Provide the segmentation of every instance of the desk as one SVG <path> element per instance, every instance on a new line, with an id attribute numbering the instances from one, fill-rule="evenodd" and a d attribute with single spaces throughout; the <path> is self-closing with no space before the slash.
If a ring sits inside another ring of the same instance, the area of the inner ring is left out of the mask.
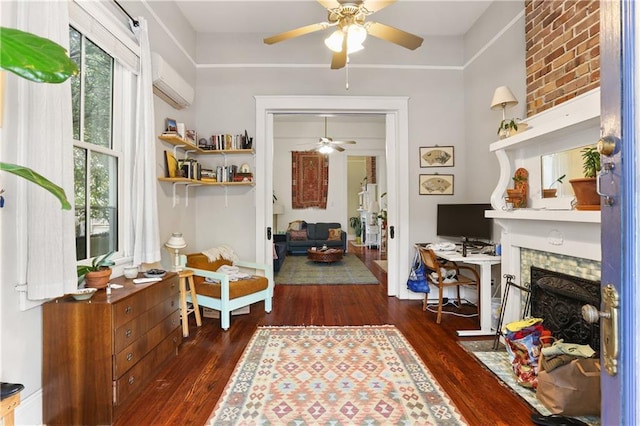
<path id="1" fill-rule="evenodd" d="M 494 335 L 495 333 L 491 328 L 491 269 L 492 265 L 501 264 L 501 257 L 484 254 L 469 254 L 464 258 L 461 253 L 454 251 L 434 251 L 437 257 L 450 261 L 475 265 L 480 265 L 480 287 L 479 292 L 480 294 L 479 307 L 480 330 L 458 330 L 457 334 L 462 337 L 475 336 Z"/>

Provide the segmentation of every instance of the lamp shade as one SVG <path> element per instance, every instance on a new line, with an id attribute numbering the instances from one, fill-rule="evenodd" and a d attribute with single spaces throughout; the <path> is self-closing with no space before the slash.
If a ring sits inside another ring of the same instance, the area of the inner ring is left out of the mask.
<path id="1" fill-rule="evenodd" d="M 280 203 L 274 203 L 273 206 L 273 214 L 275 215 L 279 215 L 284 214 L 284 205 Z"/>
<path id="2" fill-rule="evenodd" d="M 359 24 L 353 24 L 344 28 L 338 29 L 332 33 L 329 37 L 325 39 L 325 45 L 332 51 L 337 53 L 342 51 L 342 47 L 345 35 L 347 36 L 347 54 L 354 53 L 363 49 L 362 43 L 363 43 L 367 36 L 367 30 Z"/>
<path id="3" fill-rule="evenodd" d="M 491 104 L 491 109 L 493 110 L 515 106 L 519 103 L 511 91 L 507 86 L 500 86 L 495 90 Z"/>
<path id="4" fill-rule="evenodd" d="M 183 237 L 181 233 L 172 233 L 172 235 L 169 240 L 165 243 L 165 246 L 172 249 L 179 249 L 183 248 L 187 246 L 186 242 Z"/>

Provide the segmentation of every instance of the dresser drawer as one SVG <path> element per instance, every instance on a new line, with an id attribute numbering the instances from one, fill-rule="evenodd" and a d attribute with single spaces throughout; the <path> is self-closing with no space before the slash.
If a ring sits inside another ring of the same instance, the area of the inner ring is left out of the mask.
<path id="1" fill-rule="evenodd" d="M 113 376 L 116 380 L 139 361 L 153 348 L 157 345 L 168 335 L 173 331 L 180 326 L 180 311 L 176 310 L 162 321 L 133 343 L 122 350 L 115 355 Z"/>
<path id="2" fill-rule="evenodd" d="M 178 298 L 176 294 L 176 297 L 164 300 L 160 303 L 147 310 L 129 322 L 116 329 L 114 335 L 114 352 L 118 353 L 141 337 L 172 313 L 178 309 Z"/>
<path id="3" fill-rule="evenodd" d="M 139 362 L 134 366 L 125 374 L 118 379 L 114 381 L 114 388 L 115 392 L 114 399 L 114 406 L 121 406 L 127 402 L 128 398 L 133 396 L 156 375 L 158 368 L 168 359 L 177 355 L 177 349 L 181 341 L 181 329 L 176 327 L 176 330 L 164 339 L 154 348 Z"/>
<path id="4" fill-rule="evenodd" d="M 138 292 L 118 302 L 113 305 L 114 325 L 115 329 L 129 322 L 150 308 L 167 299 L 179 294 L 179 290 L 178 277 L 176 276 L 153 284 L 141 284 L 147 286 L 144 291 Z"/>

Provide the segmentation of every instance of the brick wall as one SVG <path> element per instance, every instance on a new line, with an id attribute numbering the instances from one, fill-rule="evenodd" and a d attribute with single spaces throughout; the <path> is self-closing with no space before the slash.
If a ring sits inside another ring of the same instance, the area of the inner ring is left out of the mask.
<path id="1" fill-rule="evenodd" d="M 576 1 L 572 0 L 525 0 L 526 69 L 527 77 L 527 117 L 538 113 L 600 86 L 600 57 L 599 40 L 600 28 L 599 1 L 595 0 Z"/>

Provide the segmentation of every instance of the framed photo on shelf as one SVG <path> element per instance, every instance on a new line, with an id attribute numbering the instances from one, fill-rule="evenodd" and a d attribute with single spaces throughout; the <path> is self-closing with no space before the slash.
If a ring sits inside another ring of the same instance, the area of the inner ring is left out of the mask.
<path id="1" fill-rule="evenodd" d="M 420 165 L 421 168 L 434 167 L 450 167 L 454 166 L 454 146 L 435 146 L 423 147 L 419 147 Z"/>
<path id="2" fill-rule="evenodd" d="M 166 118 L 165 121 L 165 129 L 164 133 L 167 134 L 177 134 L 177 123 L 175 119 L 170 118 Z"/>
<path id="3" fill-rule="evenodd" d="M 454 195 L 454 174 L 439 174 L 419 174 L 419 195 Z"/>
<path id="4" fill-rule="evenodd" d="M 194 145 L 196 145 L 196 141 L 198 140 L 197 133 L 195 130 L 186 130 L 186 141 Z"/>

